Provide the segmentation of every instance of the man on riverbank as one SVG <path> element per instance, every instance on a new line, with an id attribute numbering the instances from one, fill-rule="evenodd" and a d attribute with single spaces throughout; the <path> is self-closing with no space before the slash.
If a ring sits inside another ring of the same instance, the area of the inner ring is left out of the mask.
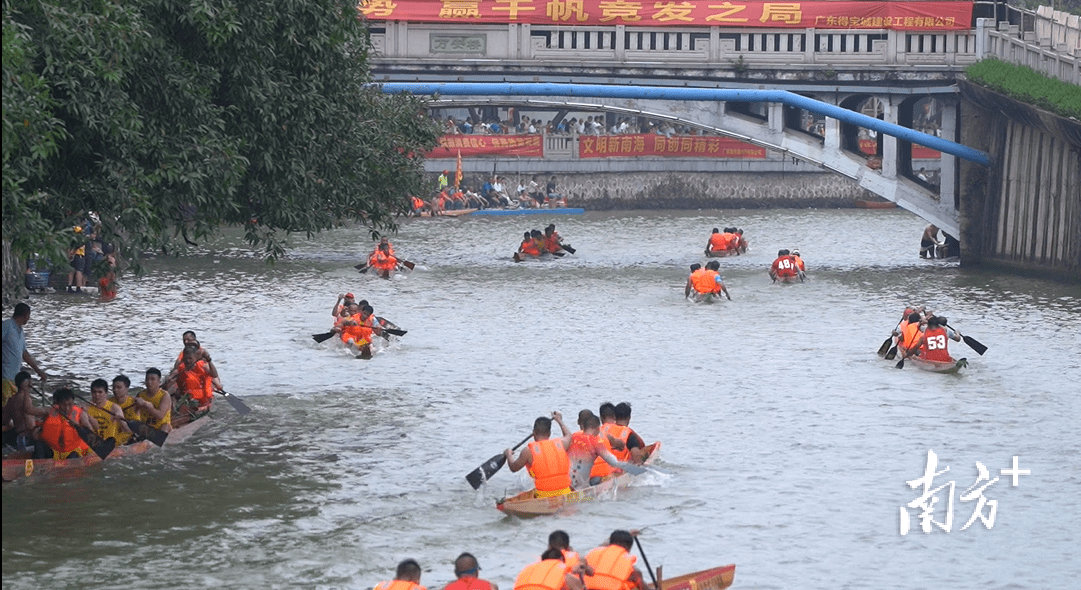
<path id="1" fill-rule="evenodd" d="M 14 308 L 12 317 L 2 322 L 2 400 L 1 404 L 6 404 L 9 399 L 16 391 L 14 380 L 15 376 L 21 369 L 21 363 L 25 361 L 38 375 L 44 385 L 48 375 L 38 366 L 36 361 L 28 351 L 26 345 L 24 327 L 29 322 L 31 309 L 26 303 L 19 302 Z"/>

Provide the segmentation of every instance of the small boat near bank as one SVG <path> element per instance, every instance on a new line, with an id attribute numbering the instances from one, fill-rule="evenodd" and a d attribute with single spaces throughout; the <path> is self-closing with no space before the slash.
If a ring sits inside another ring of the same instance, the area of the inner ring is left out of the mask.
<path id="1" fill-rule="evenodd" d="M 622 473 L 596 485 L 562 495 L 543 498 L 534 498 L 534 490 L 528 490 L 507 498 L 497 501 L 497 509 L 510 516 L 531 517 L 555 514 L 567 506 L 597 499 L 617 490 L 628 486 L 634 476 L 628 473 Z M 646 447 L 648 453 L 643 463 L 650 466 L 659 454 L 661 443 L 656 441 Z"/>
<path id="2" fill-rule="evenodd" d="M 547 214 L 556 215 L 573 215 L 584 214 L 585 210 L 582 208 L 567 208 L 530 208 L 508 209 L 483 209 L 472 212 L 472 215 L 503 216 L 528 215 L 543 215 Z"/>
<path id="3" fill-rule="evenodd" d="M 39 480 L 68 475 L 77 476 L 85 473 L 86 468 L 104 462 L 101 458 L 93 453 L 80 457 L 64 459 L 33 459 L 31 451 L 20 451 L 7 455 L 2 462 L 2 476 L 5 483 L 23 479 Z M 171 431 L 163 446 L 171 446 L 182 443 L 192 436 L 195 432 L 210 422 L 209 413 L 205 413 L 192 421 L 177 427 Z M 111 460 L 143 454 L 157 447 L 147 439 L 132 444 L 115 447 L 107 458 Z"/>

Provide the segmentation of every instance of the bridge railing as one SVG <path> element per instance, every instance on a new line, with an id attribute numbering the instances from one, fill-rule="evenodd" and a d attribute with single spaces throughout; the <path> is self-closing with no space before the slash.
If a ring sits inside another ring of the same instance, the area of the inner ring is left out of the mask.
<path id="1" fill-rule="evenodd" d="M 673 64 L 719 65 L 737 70 L 758 66 L 817 66 L 824 70 L 869 66 L 964 66 L 976 61 L 976 37 L 974 31 L 922 32 L 875 29 L 777 29 L 713 27 L 663 28 L 612 26 L 547 26 L 523 24 L 462 25 L 392 21 L 371 27 L 372 40 L 379 59 L 392 60 L 398 58 L 445 63 L 449 58 L 466 65 L 493 61 L 536 62 L 549 67 L 560 63 L 623 66 L 639 64 L 661 67 Z"/>
<path id="2" fill-rule="evenodd" d="M 991 19 L 977 19 L 977 36 L 980 41 L 977 48 L 977 59 L 991 57 L 1011 63 L 1027 66 L 1048 76 L 1077 85 L 1081 85 L 1081 20 L 1078 16 L 1051 10 L 1047 7 L 1043 7 L 1037 12 L 1021 11 L 1020 17 L 998 22 Z"/>

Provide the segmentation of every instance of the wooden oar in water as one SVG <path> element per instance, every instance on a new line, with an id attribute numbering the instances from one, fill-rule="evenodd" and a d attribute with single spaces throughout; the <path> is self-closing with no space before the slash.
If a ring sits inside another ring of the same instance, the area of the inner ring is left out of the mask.
<path id="1" fill-rule="evenodd" d="M 892 335 L 886 339 L 880 347 L 877 353 L 880 356 L 885 356 L 889 350 L 891 346 L 893 339 Z"/>
<path id="2" fill-rule="evenodd" d="M 652 568 L 651 567 L 636 533 L 634 539 L 645 566 L 650 575 L 655 590 L 660 590 L 657 579 Z"/>
<path id="3" fill-rule="evenodd" d="M 473 489 L 478 489 L 484 482 L 501 469 L 506 462 L 506 457 L 504 452 L 494 456 L 473 471 L 466 475 L 467 480 Z M 530 434 L 511 449 L 516 450 L 530 440 L 534 436 Z"/>

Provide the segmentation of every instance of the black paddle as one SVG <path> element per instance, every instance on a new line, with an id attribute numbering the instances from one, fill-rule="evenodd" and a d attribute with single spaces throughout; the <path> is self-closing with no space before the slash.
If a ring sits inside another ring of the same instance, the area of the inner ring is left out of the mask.
<path id="1" fill-rule="evenodd" d="M 903 357 L 895 366 L 895 368 L 899 369 L 903 369 L 904 368 L 905 358 L 907 358 L 908 357 Z"/>
<path id="2" fill-rule="evenodd" d="M 898 346 L 895 344 L 886 354 L 884 358 L 887 360 L 892 360 L 896 357 L 898 350 Z"/>
<path id="3" fill-rule="evenodd" d="M 880 347 L 877 353 L 880 356 L 885 356 L 890 348 L 893 340 L 893 336 L 892 335 L 886 339 Z"/>
<path id="4" fill-rule="evenodd" d="M 506 462 L 506 457 L 504 453 L 500 453 L 487 461 L 467 475 L 466 478 L 469 483 L 474 489 L 478 489 L 484 482 L 501 469 Z M 531 434 L 514 446 L 512 450 L 516 450 L 530 440 L 534 436 Z"/>
<path id="5" fill-rule="evenodd" d="M 968 336 L 962 335 L 962 338 L 964 342 L 981 356 L 987 351 L 987 347 L 976 340 Z M 956 333 L 960 334 L 959 332 Z"/>
<path id="6" fill-rule="evenodd" d="M 411 271 L 415 269 L 415 264 L 412 262 L 405 260 L 403 260 L 399 259 L 399 263 L 407 268 Z"/>
<path id="7" fill-rule="evenodd" d="M 564 244 L 560 244 L 560 247 L 573 255 L 576 251 L 577 250 L 573 248 L 569 245 Z"/>
<path id="8" fill-rule="evenodd" d="M 365 263 L 361 263 L 361 264 L 356 265 L 353 267 L 359 271 L 359 273 L 365 273 L 368 269 L 370 265 Z"/>
<path id="9" fill-rule="evenodd" d="M 157 446 L 162 447 L 167 438 L 169 433 L 138 420 L 124 418 L 125 422 L 134 434 L 150 441 Z M 88 404 L 95 405 L 81 395 L 76 394 L 76 397 Z"/>
<path id="10" fill-rule="evenodd" d="M 325 333 L 319 334 L 313 334 L 312 337 L 315 342 L 321 343 L 329 339 L 334 337 L 337 333 L 333 331 L 330 331 Z"/>
<path id="11" fill-rule="evenodd" d="M 224 397 L 241 416 L 249 414 L 251 410 L 244 402 L 234 395 L 222 390 L 217 390 L 216 392 Z"/>
<path id="12" fill-rule="evenodd" d="M 660 590 L 657 580 L 653 570 L 650 565 L 639 540 L 637 534 L 634 537 L 635 542 L 642 557 L 644 565 L 649 573 L 654 586 L 654 590 Z"/>

